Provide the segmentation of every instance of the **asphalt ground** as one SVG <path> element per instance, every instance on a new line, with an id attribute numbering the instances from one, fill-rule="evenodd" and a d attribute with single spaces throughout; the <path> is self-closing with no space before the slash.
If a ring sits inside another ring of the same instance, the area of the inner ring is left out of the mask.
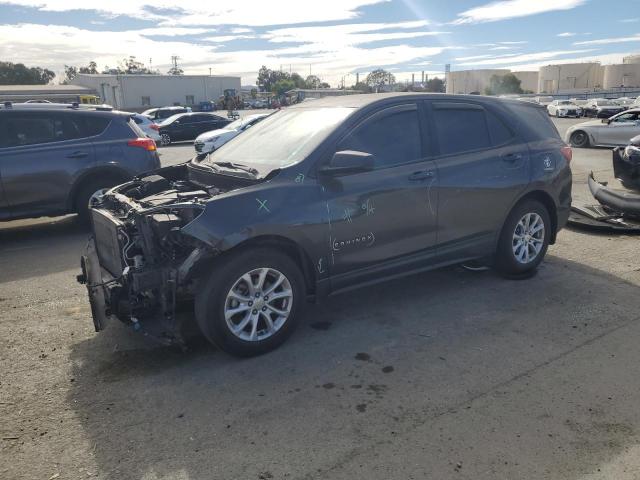
<path id="1" fill-rule="evenodd" d="M 490 272 L 473 273 L 454 267 L 401 279 L 345 294 L 306 308 L 298 331 L 279 350 L 258 358 L 238 360 L 196 340 L 187 353 L 159 345 L 119 324 L 99 334 L 94 333 L 85 290 L 74 279 L 87 234 L 69 217 L 6 222 L 0 228 L 0 478 L 13 479 L 355 479 L 640 479 L 640 389 L 638 378 L 640 327 L 638 237 L 563 229 L 535 278 L 510 282 Z M 611 152 L 606 149 L 574 149 L 575 201 L 589 201 L 585 177 L 591 169 L 604 181 L 611 177 Z M 188 160 L 194 151 L 189 143 L 160 149 L 163 165 Z M 554 120 L 561 131 L 576 120 Z"/>

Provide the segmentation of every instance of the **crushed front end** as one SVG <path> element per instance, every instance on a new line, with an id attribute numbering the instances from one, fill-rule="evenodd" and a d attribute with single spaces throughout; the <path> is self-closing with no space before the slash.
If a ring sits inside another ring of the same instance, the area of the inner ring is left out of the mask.
<path id="1" fill-rule="evenodd" d="M 174 169 L 167 175 L 148 175 L 117 187 L 105 193 L 91 209 L 92 234 L 89 239 L 86 253 L 81 260 L 82 273 L 77 280 L 87 285 L 96 332 L 102 330 L 111 319 L 116 318 L 132 327 L 166 343 L 183 342 L 183 317 L 188 319 L 193 305 L 195 267 L 216 255 L 215 251 L 200 241 L 184 233 L 182 229 L 200 215 L 205 207 L 205 202 L 221 192 L 216 187 L 201 187 L 181 178 L 180 169 Z"/>

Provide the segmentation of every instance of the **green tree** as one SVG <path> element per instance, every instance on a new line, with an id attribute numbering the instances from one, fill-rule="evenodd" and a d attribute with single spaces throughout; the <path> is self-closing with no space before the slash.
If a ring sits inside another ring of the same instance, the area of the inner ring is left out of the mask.
<path id="1" fill-rule="evenodd" d="M 52 71 L 45 68 L 37 67 L 26 67 L 23 63 L 2 62 L 0 60 L 0 85 L 43 85 L 47 84 L 55 78 L 55 73 Z"/>
<path id="2" fill-rule="evenodd" d="M 329 86 L 331 85 L 326 82 L 321 82 L 318 88 L 323 89 L 328 88 L 332 88 Z"/>
<path id="3" fill-rule="evenodd" d="M 395 83 L 395 76 L 383 69 L 376 69 L 369 73 L 365 79 L 365 83 L 374 90 L 376 91 L 385 85 L 391 85 Z"/>
<path id="4" fill-rule="evenodd" d="M 65 78 L 62 83 L 67 84 L 71 83 L 78 74 L 97 74 L 98 72 L 97 66 L 96 62 L 92 61 L 85 67 L 79 67 L 64 65 L 65 74 Z"/>
<path id="5" fill-rule="evenodd" d="M 322 82 L 320 78 L 318 76 L 314 75 L 308 75 L 305 81 L 306 87 L 306 88 L 311 89 L 319 89 Z"/>
<path id="6" fill-rule="evenodd" d="M 358 82 L 350 89 L 360 91 L 364 93 L 370 93 L 372 92 L 372 88 L 364 82 Z"/>
<path id="7" fill-rule="evenodd" d="M 256 88 L 252 88 L 250 91 L 251 98 L 253 99 L 257 98 L 257 94 L 258 90 Z"/>
<path id="8" fill-rule="evenodd" d="M 508 73 L 504 75 L 493 75 L 490 79 L 489 86 L 485 88 L 485 94 L 490 95 L 515 94 L 523 93 L 521 86 L 521 80 L 511 73 Z"/>
<path id="9" fill-rule="evenodd" d="M 426 82 L 425 87 L 425 91 L 430 92 L 444 93 L 445 91 L 445 85 L 443 80 L 437 77 L 430 79 Z"/>
<path id="10" fill-rule="evenodd" d="M 295 82 L 291 79 L 287 78 L 283 78 L 275 82 L 272 87 L 272 92 L 277 95 L 280 96 L 290 90 L 296 88 Z"/>
<path id="11" fill-rule="evenodd" d="M 305 89 L 303 88 L 308 88 L 305 79 L 302 78 L 302 76 L 295 72 L 291 73 L 290 78 L 294 83 L 295 84 L 295 88 L 300 88 Z"/>

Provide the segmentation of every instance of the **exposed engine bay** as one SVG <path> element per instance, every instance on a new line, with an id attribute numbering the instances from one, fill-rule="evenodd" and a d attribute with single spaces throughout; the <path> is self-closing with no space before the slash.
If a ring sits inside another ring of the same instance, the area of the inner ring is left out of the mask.
<path id="1" fill-rule="evenodd" d="M 196 170 L 184 164 L 162 169 L 109 190 L 92 204 L 91 213 L 93 232 L 87 254 L 82 260 L 83 274 L 77 278 L 82 283 L 86 283 L 89 290 L 96 331 L 102 330 L 110 317 L 116 317 L 134 328 L 167 342 L 181 341 L 180 326 L 176 319 L 181 306 L 189 309 L 193 294 L 195 267 L 219 253 L 195 238 L 182 232 L 182 228 L 190 223 L 203 212 L 207 201 L 220 194 L 247 184 L 245 180 Z"/>

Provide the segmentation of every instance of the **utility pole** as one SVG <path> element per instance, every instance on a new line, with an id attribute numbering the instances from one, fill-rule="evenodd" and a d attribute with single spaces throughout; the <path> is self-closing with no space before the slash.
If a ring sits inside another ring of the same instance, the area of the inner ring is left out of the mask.
<path id="1" fill-rule="evenodd" d="M 209 75 L 210 77 L 212 73 L 212 69 L 210 66 L 209 68 Z"/>

